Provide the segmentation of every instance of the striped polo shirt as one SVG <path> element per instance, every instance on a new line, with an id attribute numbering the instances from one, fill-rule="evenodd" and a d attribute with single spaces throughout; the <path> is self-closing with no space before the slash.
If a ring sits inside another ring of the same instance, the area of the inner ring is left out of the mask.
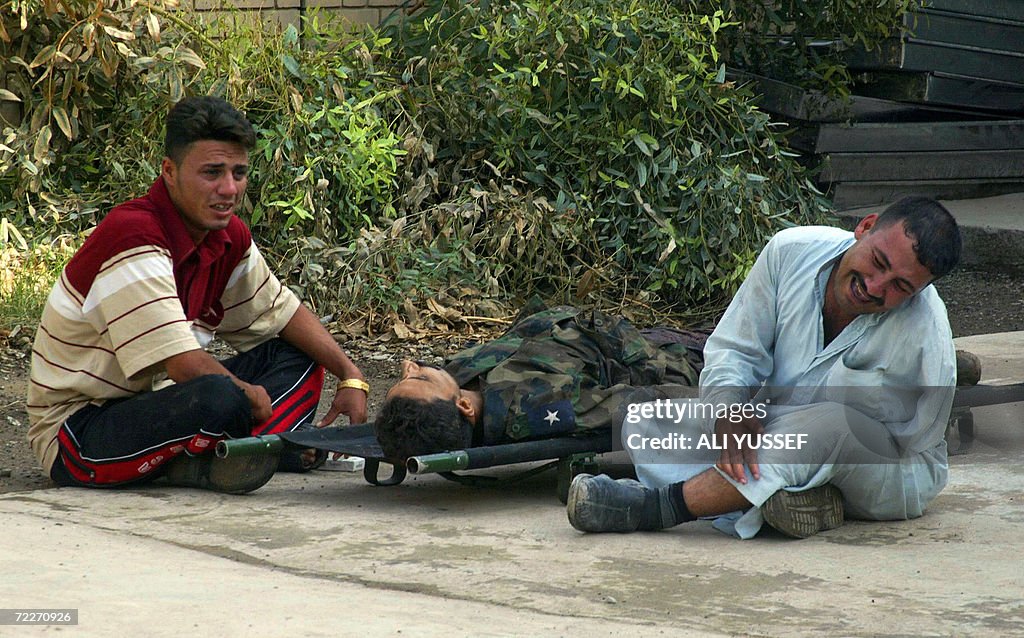
<path id="1" fill-rule="evenodd" d="M 211 231 L 197 247 L 171 201 L 162 177 L 158 177 L 147 195 L 113 208 L 65 267 L 48 298 L 34 342 L 27 405 L 30 422 L 28 438 L 44 470 L 48 472 L 57 456 L 57 432 L 67 418 L 82 407 L 149 391 L 166 378 L 162 362 L 175 355 L 207 346 L 215 333 L 242 352 L 277 335 L 295 313 L 300 301 L 271 272 L 242 220 L 233 216 L 226 229 Z M 124 427 L 145 427 L 145 424 L 126 423 Z"/>

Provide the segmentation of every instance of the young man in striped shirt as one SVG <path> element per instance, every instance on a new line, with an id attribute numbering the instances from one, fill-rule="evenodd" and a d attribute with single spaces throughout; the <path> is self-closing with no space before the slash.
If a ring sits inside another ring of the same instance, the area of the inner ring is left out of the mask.
<path id="1" fill-rule="evenodd" d="M 30 418 L 29 440 L 44 470 L 61 486 L 106 487 L 131 484 L 165 475 L 173 483 L 241 494 L 262 486 L 277 468 L 278 459 L 217 460 L 211 452 L 217 439 L 287 431 L 306 426 L 315 415 L 326 369 L 342 380 L 321 426 L 344 414 L 353 422 L 365 422 L 367 386 L 362 374 L 315 317 L 270 271 L 243 221 L 235 215 L 247 187 L 248 153 L 255 144 L 255 132 L 243 115 L 221 99 L 198 96 L 181 101 L 169 112 L 161 174 L 145 196 L 113 208 L 69 262 L 48 298 L 34 344 L 27 406 Z M 222 363 L 203 350 L 215 334 L 242 353 Z M 297 457 L 287 469 L 301 469 Z"/>

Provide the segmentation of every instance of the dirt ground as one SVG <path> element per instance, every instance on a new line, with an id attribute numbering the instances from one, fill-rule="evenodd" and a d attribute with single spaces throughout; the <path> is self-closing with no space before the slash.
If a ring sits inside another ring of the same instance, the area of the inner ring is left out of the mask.
<path id="1" fill-rule="evenodd" d="M 7 337 L 0 345 L 0 493 L 40 489 L 53 485 L 38 468 L 26 438 L 28 424 L 24 406 L 28 376 L 28 364 L 31 345 L 31 335 L 21 331 Z M 952 274 L 936 285 L 946 303 L 955 337 L 979 334 L 1024 330 L 1024 276 L 989 272 L 962 271 Z M 347 351 L 362 369 L 373 389 L 370 398 L 370 415 L 374 413 L 386 390 L 396 379 L 398 361 L 405 357 L 439 362 L 445 354 L 456 351 L 466 343 L 465 336 L 451 335 L 429 343 L 377 342 L 345 345 Z"/>

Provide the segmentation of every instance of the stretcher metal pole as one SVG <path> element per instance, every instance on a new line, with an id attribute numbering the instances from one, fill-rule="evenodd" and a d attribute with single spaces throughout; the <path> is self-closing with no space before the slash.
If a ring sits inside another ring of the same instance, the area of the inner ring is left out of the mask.
<path id="1" fill-rule="evenodd" d="M 407 461 L 406 467 L 412 474 L 421 474 L 447 472 L 468 469 L 470 458 L 466 451 L 455 451 L 410 457 Z"/>
<path id="2" fill-rule="evenodd" d="M 473 448 L 456 451 L 410 457 L 405 465 L 411 474 L 420 474 L 489 468 L 495 466 L 564 458 L 574 454 L 588 453 L 593 454 L 608 452 L 612 449 L 612 441 L 611 432 L 603 430 L 581 436 L 535 440 Z"/>
<path id="3" fill-rule="evenodd" d="M 957 387 L 953 404 L 954 408 L 968 407 L 978 407 L 990 405 L 1024 401 L 1024 383 L 1001 385 L 991 385 L 983 384 L 972 386 L 963 386 Z"/>
<path id="4" fill-rule="evenodd" d="M 279 435 L 267 435 L 224 440 L 217 443 L 216 450 L 216 455 L 221 458 L 244 456 L 254 456 L 280 453 L 285 448 L 285 443 Z"/>

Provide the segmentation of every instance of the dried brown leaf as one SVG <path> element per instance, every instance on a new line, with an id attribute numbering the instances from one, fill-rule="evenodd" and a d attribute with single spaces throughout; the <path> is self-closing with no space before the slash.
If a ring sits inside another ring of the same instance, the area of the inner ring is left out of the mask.
<path id="1" fill-rule="evenodd" d="M 74 139 L 74 131 L 69 117 L 65 109 L 60 106 L 54 106 L 52 110 L 53 117 L 64 136 L 70 141 Z"/>
<path id="2" fill-rule="evenodd" d="M 33 148 L 33 157 L 37 162 L 41 162 L 47 159 L 52 133 L 50 126 L 48 124 L 43 126 L 40 130 Z"/>
<path id="3" fill-rule="evenodd" d="M 455 309 L 443 305 L 433 298 L 427 300 L 427 307 L 433 314 L 446 321 L 457 321 L 462 317 L 462 313 Z"/>
<path id="4" fill-rule="evenodd" d="M 419 312 L 412 300 L 406 297 L 403 302 L 403 312 L 406 322 L 414 328 L 421 328 L 421 320 Z"/>
<path id="5" fill-rule="evenodd" d="M 396 318 L 392 326 L 392 331 L 397 339 L 405 341 L 413 339 L 415 335 L 413 331 L 403 322 Z"/>
<path id="6" fill-rule="evenodd" d="M 156 42 L 160 42 L 161 30 L 159 21 L 154 13 L 148 12 L 146 19 L 147 30 L 151 38 Z"/>

